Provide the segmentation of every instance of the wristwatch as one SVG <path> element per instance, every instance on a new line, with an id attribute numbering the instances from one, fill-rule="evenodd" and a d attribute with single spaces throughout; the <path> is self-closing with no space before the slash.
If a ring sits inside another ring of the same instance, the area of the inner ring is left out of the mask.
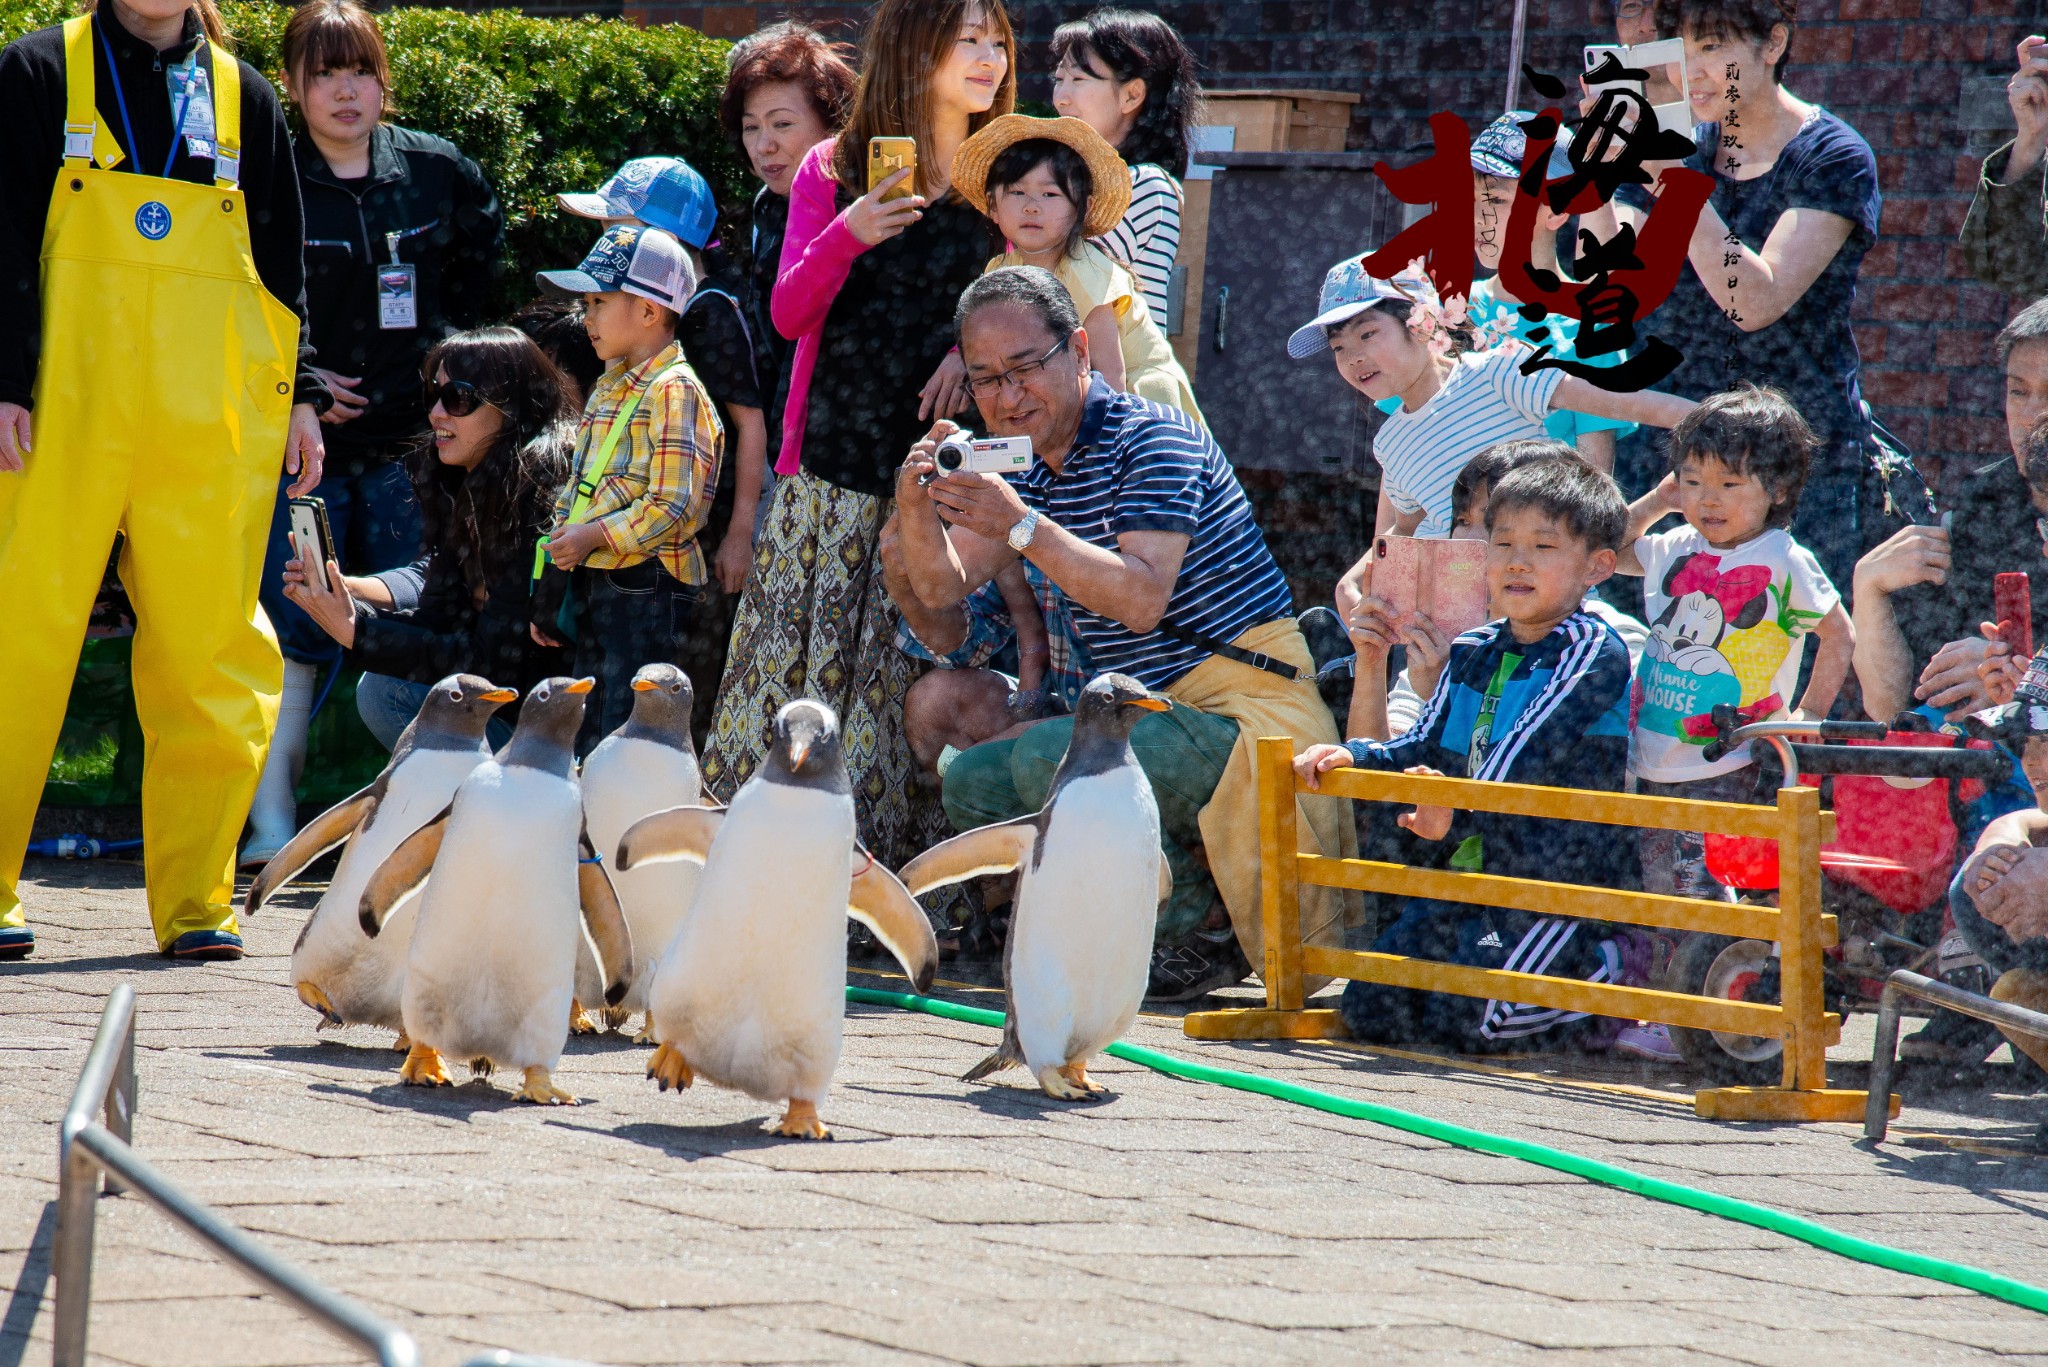
<path id="1" fill-rule="evenodd" d="M 1006 539 L 1009 546 L 1020 554 L 1026 550 L 1032 541 L 1041 516 L 1037 509 L 1027 510 L 1025 515 L 1009 529 Z"/>

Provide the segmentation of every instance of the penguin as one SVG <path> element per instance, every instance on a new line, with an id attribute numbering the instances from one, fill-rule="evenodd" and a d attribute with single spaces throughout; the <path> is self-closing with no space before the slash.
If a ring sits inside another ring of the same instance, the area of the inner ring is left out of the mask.
<path id="1" fill-rule="evenodd" d="M 676 807 L 700 805 L 703 793 L 691 729 L 694 690 L 686 674 L 671 663 L 652 663 L 641 668 L 633 678 L 633 710 L 628 720 L 592 750 L 580 766 L 583 807 L 591 842 L 603 855 L 615 852 L 627 829 L 642 816 Z M 619 1006 L 602 1009 L 606 1026 L 622 1026 L 630 1013 L 646 1011 L 646 990 L 655 964 L 693 901 L 701 865 L 686 861 L 673 861 L 611 876 L 640 960 L 633 982 Z M 599 1001 L 602 991 L 597 960 L 586 941 L 578 950 L 575 1014 L 571 1029 L 596 1029 L 582 1006 Z M 644 1016 L 638 1043 L 652 1043 L 651 1024 Z"/>
<path id="2" fill-rule="evenodd" d="M 931 924 L 895 876 L 857 844 L 854 804 L 835 713 L 820 701 L 797 698 L 778 711 L 769 756 L 723 812 L 688 806 L 644 817 L 627 831 L 615 863 L 624 872 L 658 860 L 688 859 L 703 862 L 696 903 L 661 956 L 646 997 L 659 1045 L 646 1071 L 664 1090 L 688 1087 L 696 1077 L 787 1108 L 775 1131 L 790 1137 L 829 1138 L 817 1108 L 825 1100 L 843 1043 L 847 915 L 873 928 L 921 992 L 930 986 L 938 961 Z"/>
<path id="3" fill-rule="evenodd" d="M 534 686 L 509 744 L 466 776 L 448 807 L 396 849 L 368 881 L 358 907 L 362 930 L 375 939 L 395 909 L 425 885 L 406 962 L 401 1015 L 411 1046 L 399 1074 L 407 1085 L 449 1085 L 443 1054 L 470 1061 L 478 1076 L 503 1066 L 524 1072 L 518 1099 L 544 1104 L 575 1104 L 576 1098 L 551 1080 L 565 1043 L 581 916 L 611 977 L 605 1001 L 616 1005 L 633 974 L 630 935 L 610 884 L 585 832 L 572 749 L 593 680 L 554 677 Z"/>
<path id="4" fill-rule="evenodd" d="M 1091 681 L 1080 696 L 1071 739 L 1044 806 L 1037 814 L 978 828 L 936 845 L 906 865 L 901 878 L 912 895 L 978 876 L 1021 869 L 1004 961 L 1006 1020 L 1002 1045 L 963 1076 L 972 1082 L 1022 1062 L 1054 1099 L 1075 1100 L 1106 1091 L 1085 1074 L 1088 1058 L 1120 1037 L 1136 1017 L 1146 989 L 1158 905 L 1172 884 L 1160 845 L 1157 799 L 1129 744 L 1132 729 L 1146 714 L 1169 710 L 1170 703 L 1127 676 L 1107 673 Z"/>
<path id="5" fill-rule="evenodd" d="M 272 894 L 336 844 L 347 844 L 329 885 L 303 927 L 292 951 L 291 976 L 301 1000 L 322 1017 L 315 1030 L 366 1023 L 399 1031 L 398 1048 L 407 1049 L 400 1003 L 406 955 L 415 919 L 409 907 L 397 914 L 376 940 L 365 938 L 358 917 L 359 898 L 370 877 L 399 844 L 447 807 L 461 781 L 490 755 L 484 729 L 494 712 L 519 694 L 473 674 L 456 674 L 435 683 L 415 718 L 401 735 L 385 768 L 369 786 L 338 804 L 304 828 L 261 869 L 245 896 L 245 914 L 253 916 Z"/>

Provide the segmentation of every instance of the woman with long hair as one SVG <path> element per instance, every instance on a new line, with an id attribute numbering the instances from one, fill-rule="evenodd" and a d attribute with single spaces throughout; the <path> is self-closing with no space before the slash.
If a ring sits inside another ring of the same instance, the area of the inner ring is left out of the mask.
<path id="1" fill-rule="evenodd" d="M 0 385 L 0 619 L 8 623 L 8 706 L 0 710 L 0 958 L 20 958 L 34 948 L 15 886 L 93 601 L 117 533 L 124 538 L 120 578 L 137 612 L 132 671 L 137 710 L 150 740 L 142 781 L 145 872 L 157 948 L 176 959 L 241 959 L 232 874 L 234 849 L 275 725 L 282 672 L 279 648 L 256 603 L 280 464 L 299 495 L 319 484 L 323 448 L 318 413 L 328 400 L 305 341 L 301 196 L 281 104 L 264 75 L 233 56 L 213 0 L 111 0 L 59 25 L 29 33 L 0 52 Z"/>
<path id="2" fill-rule="evenodd" d="M 421 369 L 432 436 L 405 459 L 423 523 L 424 558 L 411 567 L 372 577 L 344 577 L 331 561 L 325 576 L 298 558 L 285 565 L 285 593 L 347 651 L 348 664 L 366 671 L 357 687 L 357 708 L 371 733 L 389 749 L 418 710 L 434 681 L 462 671 L 522 690 L 567 668 L 567 652 L 535 643 L 528 628 L 545 609 L 533 590 L 534 547 L 550 528 L 556 496 L 569 476 L 575 417 L 563 374 L 524 333 L 510 327 L 493 327 L 452 336 L 428 352 Z M 494 745 L 509 736 L 510 714 L 492 721 Z"/>
<path id="3" fill-rule="evenodd" d="M 285 25 L 280 53 L 284 83 L 302 127 L 293 145 L 304 200 L 308 327 L 320 359 L 319 375 L 336 400 L 322 417 L 328 453 L 322 495 L 340 559 L 358 576 L 406 565 L 420 552 L 418 512 L 400 458 L 428 432 L 417 376 L 425 353 L 444 338 L 481 323 L 503 243 L 503 217 L 493 190 L 477 164 L 441 137 L 392 124 L 389 59 L 377 20 L 358 0 L 302 0 Z M 259 868 L 295 834 L 296 793 L 319 670 L 339 655 L 332 642 L 282 593 L 282 566 L 292 555 L 289 512 L 281 496 L 274 514 L 261 601 L 280 639 L 287 664 L 277 729 L 251 812 L 241 865 Z"/>
<path id="4" fill-rule="evenodd" d="M 1128 166 L 1132 184 L 1130 203 L 1120 222 L 1097 243 L 1133 271 L 1158 327 L 1166 327 L 1170 276 L 1178 248 L 1184 195 L 1179 179 L 1189 161 L 1192 128 L 1200 121 L 1202 95 L 1193 58 L 1173 26 L 1154 13 L 1104 8 L 1059 26 L 1052 39 L 1054 108 L 1061 114 L 1083 120 L 1115 148 Z"/>
<path id="5" fill-rule="evenodd" d="M 902 728 L 902 704 L 917 668 L 894 644 L 897 615 L 884 588 L 877 547 L 892 506 L 895 468 L 925 429 L 919 415 L 953 345 L 952 311 L 962 289 L 978 276 L 992 249 L 986 220 L 950 189 L 949 170 L 961 142 L 1014 104 L 1011 28 L 999 0 L 880 0 L 865 29 L 860 80 L 844 133 L 813 146 L 796 173 L 772 314 L 778 331 L 795 341 L 774 497 L 739 614 L 704 762 L 706 784 L 726 799 L 754 772 L 766 752 L 776 711 L 795 696 L 819 697 L 839 712 L 863 840 L 877 859 L 894 866 L 945 836 L 949 828 L 936 798 L 921 788 Z M 916 143 L 916 172 L 897 171 L 870 191 L 866 183 L 869 143 L 878 136 L 910 137 Z M 945 402 L 964 402 L 964 385 L 955 380 Z M 915 193 L 884 200 L 898 186 Z"/>

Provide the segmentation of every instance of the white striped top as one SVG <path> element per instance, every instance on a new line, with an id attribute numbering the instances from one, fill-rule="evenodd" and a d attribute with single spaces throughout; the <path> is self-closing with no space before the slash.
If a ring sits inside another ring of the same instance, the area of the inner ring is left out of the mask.
<path id="1" fill-rule="evenodd" d="M 1457 357 L 1440 390 L 1417 411 L 1400 410 L 1389 416 L 1374 437 L 1373 453 L 1383 470 L 1383 486 L 1395 508 L 1402 513 L 1424 512 L 1417 536 L 1448 536 L 1452 519 L 1451 496 L 1456 477 L 1470 459 L 1496 443 L 1513 439 L 1542 437 L 1551 399 L 1565 376 L 1560 369 L 1546 369 L 1524 376 L 1519 367 L 1532 353 L 1525 347 L 1511 345 Z"/>
<path id="2" fill-rule="evenodd" d="M 1133 193 L 1126 214 L 1110 232 L 1093 241 L 1132 271 L 1155 321 L 1163 333 L 1166 327 L 1169 283 L 1179 244 L 1183 191 L 1178 182 L 1159 166 L 1147 163 L 1129 166 Z"/>

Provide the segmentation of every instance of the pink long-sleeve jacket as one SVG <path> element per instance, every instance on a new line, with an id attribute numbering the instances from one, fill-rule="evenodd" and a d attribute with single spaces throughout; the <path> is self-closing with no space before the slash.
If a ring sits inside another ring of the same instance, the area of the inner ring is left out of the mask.
<path id="1" fill-rule="evenodd" d="M 771 318 L 778 332 L 796 342 L 783 423 L 783 439 L 775 466 L 777 476 L 789 476 L 799 470 L 808 409 L 809 390 L 826 317 L 856 258 L 868 249 L 847 227 L 844 214 L 835 207 L 838 184 L 830 170 L 837 139 L 826 139 L 808 152 L 794 179 L 776 286 L 771 301 Z"/>

